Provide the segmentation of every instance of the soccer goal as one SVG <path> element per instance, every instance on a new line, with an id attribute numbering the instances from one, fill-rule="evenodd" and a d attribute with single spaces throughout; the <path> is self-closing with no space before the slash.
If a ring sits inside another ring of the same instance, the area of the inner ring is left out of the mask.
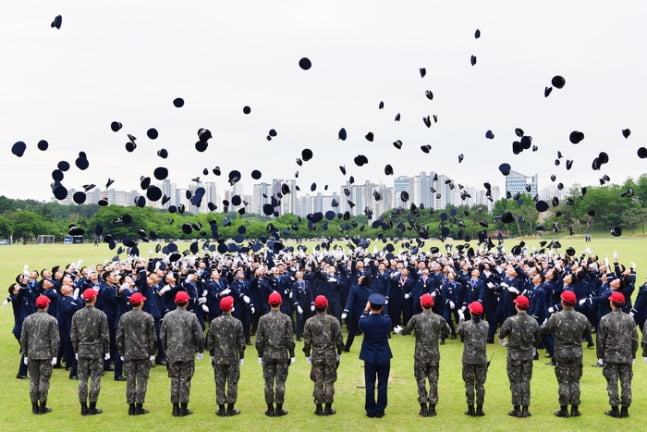
<path id="1" fill-rule="evenodd" d="M 53 244 L 55 241 L 55 236 L 53 235 L 38 235 L 37 239 L 36 240 L 36 244 Z"/>

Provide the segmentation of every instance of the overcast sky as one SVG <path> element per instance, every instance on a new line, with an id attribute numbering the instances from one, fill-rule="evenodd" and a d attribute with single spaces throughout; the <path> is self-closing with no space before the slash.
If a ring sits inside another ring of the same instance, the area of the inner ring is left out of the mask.
<path id="1" fill-rule="evenodd" d="M 13 198 L 50 199 L 51 170 L 63 159 L 73 164 L 62 183 L 69 189 L 92 183 L 104 188 L 107 178 L 115 179 L 114 189 L 136 189 L 141 175 L 151 176 L 155 167 L 167 166 L 171 180 L 181 187 L 197 176 L 217 183 L 221 193 L 228 187 L 227 171 L 241 170 L 246 193 L 252 193 L 251 169 L 261 169 L 264 181 L 299 173 L 298 182 L 305 191 L 313 181 L 336 189 L 346 180 L 337 167 L 344 164 L 359 184 L 369 179 L 391 185 L 394 177 L 384 175 L 384 164 L 391 163 L 396 176 L 429 171 L 444 173 L 460 183 L 481 188 L 484 181 L 503 187 L 504 179 L 497 168 L 504 161 L 523 174 L 539 174 L 540 188 L 549 185 L 551 173 L 566 184 L 596 185 L 605 173 L 616 183 L 644 174 L 647 161 L 636 157 L 637 148 L 647 145 L 647 50 L 646 3 L 642 1 L 389 1 L 326 0 L 322 1 L 249 0 L 245 1 L 23 0 L 3 4 L 0 49 L 3 66 L 0 70 L 0 194 Z M 539 150 L 513 155 L 514 128 L 522 128 Z M 194 150 L 198 128 L 208 128 L 214 133 L 206 152 Z M 544 88 L 559 73 L 567 83 L 545 99 Z M 609 154 L 609 163 L 594 172 L 590 163 L 603 150 Z M 84 172 L 73 166 L 79 151 L 85 151 L 91 166 Z M 26 141 L 27 150 L 21 159 L 10 153 L 14 141 Z M 312 149 L 314 157 L 300 167 L 294 162 L 304 148 Z M 568 141 L 571 130 L 584 131 L 585 139 L 575 146 Z M 223 177 L 202 176 L 202 168 L 222 167 Z M 126 152 L 127 132 L 137 137 L 137 150 Z M 439 121 L 427 129 L 421 118 L 436 114 Z M 58 13 L 63 17 L 61 30 L 50 28 L 50 23 Z M 298 67 L 301 57 L 308 57 L 313 65 L 307 72 Z M 360 169 L 352 161 L 360 153 L 370 161 Z M 159 132 L 158 140 L 147 139 L 145 131 L 154 126 Z M 50 142 L 45 153 L 35 147 L 40 138 Z M 123 122 L 123 129 L 115 134 L 110 128 L 111 121 Z M 171 103 L 175 97 L 184 97 L 185 105 L 180 110 Z M 336 139 L 339 128 L 349 131 L 346 142 Z M 553 165 L 558 149 L 565 155 L 560 167 Z M 155 156 L 160 147 L 169 150 L 168 160 Z M 272 127 L 279 134 L 269 142 L 265 138 Z M 495 132 L 495 140 L 484 139 L 488 128 Z M 565 169 L 565 159 L 575 160 L 571 171 Z M 370 130 L 376 136 L 372 143 L 363 138 Z M 626 127 L 633 131 L 627 140 L 620 133 Z M 428 155 L 419 150 L 424 144 L 433 146 Z M 391 144 L 398 139 L 404 143 L 400 151 Z M 249 116 L 241 111 L 246 104 L 253 110 Z M 433 101 L 425 98 L 425 90 L 433 91 Z M 423 79 L 418 72 L 422 66 L 428 71 Z"/>

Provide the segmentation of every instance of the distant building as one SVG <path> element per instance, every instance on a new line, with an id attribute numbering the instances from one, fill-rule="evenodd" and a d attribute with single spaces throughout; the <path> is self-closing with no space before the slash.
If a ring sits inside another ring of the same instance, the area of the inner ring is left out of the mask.
<path id="1" fill-rule="evenodd" d="M 538 192 L 538 177 L 536 173 L 534 176 L 527 176 L 512 170 L 506 178 L 505 191 L 513 196 L 518 193 L 525 193 L 534 197 Z"/>

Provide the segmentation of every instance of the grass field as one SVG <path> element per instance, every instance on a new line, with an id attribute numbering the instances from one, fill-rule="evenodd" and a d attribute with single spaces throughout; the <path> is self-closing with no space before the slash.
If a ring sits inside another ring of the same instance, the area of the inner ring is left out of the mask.
<path id="1" fill-rule="evenodd" d="M 509 417 L 510 396 L 505 368 L 505 349 L 498 344 L 488 345 L 488 356 L 493 358 L 486 385 L 485 417 L 473 418 L 464 415 L 465 403 L 460 361 L 462 346 L 459 340 L 448 340 L 441 350 L 438 416 L 434 418 L 419 418 L 413 371 L 413 337 L 394 335 L 390 343 L 395 356 L 392 361 L 387 414 L 383 419 L 368 419 L 363 412 L 363 363 L 357 359 L 362 337 L 357 338 L 350 352 L 343 355 L 336 387 L 336 415 L 328 417 L 313 416 L 312 389 L 308 367 L 303 356 L 301 342 L 297 342 L 297 362 L 291 368 L 288 376 L 285 407 L 290 413 L 281 419 L 264 417 L 263 381 L 255 350 L 248 348 L 242 369 L 237 407 L 243 414 L 232 418 L 221 418 L 214 415 L 216 409 L 213 373 L 207 356 L 196 364 L 189 407 L 195 411 L 191 417 L 172 418 L 169 397 L 169 382 L 165 369 L 159 366 L 152 370 L 145 407 L 151 411 L 148 415 L 132 417 L 126 415 L 125 382 L 115 382 L 110 372 L 104 376 L 98 405 L 105 413 L 92 417 L 80 417 L 76 393 L 77 381 L 70 381 L 65 370 L 55 370 L 48 401 L 54 412 L 45 416 L 32 415 L 28 394 L 29 382 L 15 378 L 18 364 L 18 345 L 11 333 L 13 318 L 11 307 L 0 309 L 0 377 L 2 384 L 0 395 L 0 422 L 5 430 L 38 431 L 68 431 L 86 428 L 93 431 L 178 430 L 206 431 L 211 430 L 341 430 L 407 431 L 416 429 L 505 431 L 521 428 L 525 431 L 560 430 L 640 430 L 647 407 L 647 364 L 643 363 L 639 352 L 634 369 L 632 417 L 625 419 L 613 419 L 602 414 L 608 408 L 605 382 L 600 369 L 591 367 L 595 360 L 595 349 L 585 349 L 584 374 L 582 381 L 582 417 L 563 419 L 552 416 L 557 407 L 557 384 L 552 367 L 545 365 L 544 351 L 540 352 L 540 360 L 533 363 L 531 418 L 523 419 Z M 0 246 L 0 276 L 5 290 L 26 264 L 35 269 L 82 260 L 88 265 L 110 259 L 113 253 L 104 246 L 80 245 Z M 615 249 L 623 263 L 636 262 L 638 270 L 638 285 L 644 280 L 643 269 L 647 269 L 647 253 L 644 239 L 622 237 L 618 238 L 596 238 L 586 245 L 581 238 L 560 239 L 563 247 L 572 246 L 579 252 L 588 246 L 602 257 L 611 257 Z M 525 239 L 528 246 L 537 245 L 540 239 Z M 517 244 L 510 241 L 507 247 Z"/>

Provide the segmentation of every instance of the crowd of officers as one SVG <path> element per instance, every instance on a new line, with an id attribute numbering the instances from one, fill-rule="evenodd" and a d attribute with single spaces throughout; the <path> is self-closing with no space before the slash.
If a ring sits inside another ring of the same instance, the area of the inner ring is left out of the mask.
<path id="1" fill-rule="evenodd" d="M 96 406 L 103 371 L 114 371 L 114 380 L 127 381 L 128 415 L 148 413 L 143 407 L 150 364 L 155 363 L 168 366 L 174 417 L 188 415 L 189 390 L 196 355 L 201 357 L 205 344 L 211 355 L 217 392 L 218 416 L 234 415 L 240 366 L 253 334 L 263 372 L 268 416 L 286 415 L 283 405 L 288 366 L 294 362 L 295 339 L 304 341 L 304 351 L 313 371 L 315 414 L 331 416 L 336 372 L 342 352 L 348 352 L 370 308 L 369 296 L 378 294 L 385 300 L 379 313 L 390 318 L 390 331 L 416 335 L 414 367 L 422 416 L 436 416 L 439 345 L 459 336 L 464 343 L 463 378 L 466 384 L 467 416 L 482 416 L 487 368 L 486 343 L 493 343 L 498 329 L 500 342 L 508 347 L 507 367 L 513 406 L 510 416 L 529 417 L 531 367 L 539 348 L 546 348 L 559 384 L 559 417 L 579 416 L 579 380 L 582 374 L 582 340 L 594 348 L 592 333 L 596 332 L 598 362 L 608 383 L 609 416 L 626 418 L 631 401 L 631 366 L 638 348 L 637 328 L 643 329 L 647 315 L 647 282 L 635 294 L 636 266 L 602 260 L 588 250 L 579 256 L 553 249 L 539 253 L 517 248 L 516 254 L 506 254 L 502 248 L 473 253 L 447 248 L 447 253 L 392 253 L 337 249 L 307 254 L 303 248 L 240 254 L 176 254 L 144 259 L 133 257 L 87 268 L 81 262 L 39 271 L 24 269 L 10 286 L 6 303 L 12 303 L 15 320 L 13 333 L 22 346 L 17 378 L 31 377 L 30 394 L 34 414 L 43 414 L 52 410 L 46 404 L 51 368 L 65 367 L 71 379 L 79 379 L 79 399 L 83 416 L 101 413 Z M 341 324 L 347 322 L 347 341 L 342 340 Z"/>

